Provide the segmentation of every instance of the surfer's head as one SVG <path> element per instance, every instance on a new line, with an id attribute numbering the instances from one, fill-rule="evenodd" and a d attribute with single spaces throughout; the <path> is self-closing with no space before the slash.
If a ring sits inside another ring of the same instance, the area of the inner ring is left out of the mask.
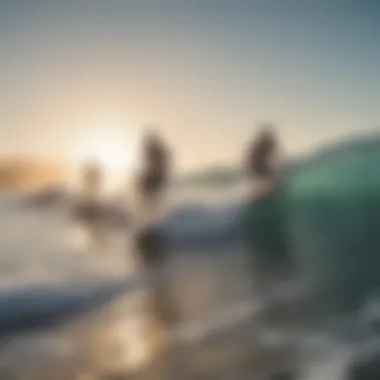
<path id="1" fill-rule="evenodd" d="M 266 123 L 261 126 L 258 134 L 256 139 L 257 147 L 260 147 L 268 151 L 274 150 L 275 149 L 277 140 L 276 137 L 275 129 L 273 125 L 268 123 Z"/>
<path id="2" fill-rule="evenodd" d="M 148 149 L 148 150 L 163 146 L 163 141 L 157 128 L 151 127 L 149 127 L 145 132 L 142 143 L 144 148 L 144 149 Z"/>

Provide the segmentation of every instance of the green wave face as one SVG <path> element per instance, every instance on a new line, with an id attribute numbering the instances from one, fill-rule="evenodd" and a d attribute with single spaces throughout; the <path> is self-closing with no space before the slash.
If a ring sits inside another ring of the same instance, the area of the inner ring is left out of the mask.
<path id="1" fill-rule="evenodd" d="M 316 157 L 314 160 L 310 159 L 296 170 L 289 183 L 289 189 L 293 199 L 297 200 L 305 198 L 309 196 L 313 197 L 323 195 L 327 197 L 344 196 L 348 196 L 359 197 L 377 193 L 380 188 L 380 173 L 379 169 L 380 157 L 380 141 L 378 147 L 373 147 L 358 149 L 354 146 L 352 146 L 343 151 L 338 151 L 335 155 L 331 152 L 327 157 Z"/>
<path id="2" fill-rule="evenodd" d="M 324 153 L 315 154 L 297 165 L 289 176 L 285 188 L 272 198 L 251 206 L 246 214 L 256 256 L 273 256 L 272 249 L 277 250 L 276 255 L 282 258 L 287 254 L 289 246 L 297 263 L 301 268 L 306 278 L 313 282 L 322 302 L 327 306 L 341 310 L 352 310 L 360 306 L 366 297 L 380 288 L 380 140 L 363 140 L 344 146 L 337 146 Z"/>

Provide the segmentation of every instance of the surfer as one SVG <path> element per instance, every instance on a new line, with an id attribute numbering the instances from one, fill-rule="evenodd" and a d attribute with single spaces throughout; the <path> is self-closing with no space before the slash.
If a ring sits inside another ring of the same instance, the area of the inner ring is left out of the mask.
<path id="1" fill-rule="evenodd" d="M 92 198 L 98 196 L 101 187 L 102 179 L 102 175 L 100 167 L 97 162 L 90 161 L 86 163 L 83 169 L 84 190 L 87 196 Z"/>
<path id="2" fill-rule="evenodd" d="M 170 154 L 168 148 L 156 131 L 148 131 L 143 140 L 142 145 L 142 168 L 137 178 L 136 185 L 137 189 L 137 198 L 141 208 L 138 212 L 137 230 L 134 239 L 134 244 L 141 270 L 146 271 L 165 270 L 168 260 L 168 254 L 166 245 L 167 241 L 159 226 L 159 221 L 156 220 L 158 211 L 162 208 L 164 193 L 168 184 L 170 172 Z M 167 323 L 172 320 L 174 314 L 169 295 L 169 291 L 166 276 L 153 287 L 150 300 L 150 306 L 156 319 Z"/>
<path id="3" fill-rule="evenodd" d="M 157 133 L 153 131 L 149 131 L 144 138 L 142 149 L 142 171 L 137 181 L 138 193 L 143 207 L 149 209 L 160 201 L 162 201 L 162 195 L 168 183 L 170 171 L 170 158 L 169 149 Z"/>
<path id="4" fill-rule="evenodd" d="M 285 209 L 286 201 L 284 196 L 282 180 L 277 165 L 279 161 L 279 144 L 272 125 L 264 125 L 254 140 L 249 146 L 246 161 L 246 169 L 253 186 L 253 197 L 248 200 L 247 219 L 248 244 L 253 262 L 255 287 L 270 289 L 275 279 L 285 279 L 292 273 L 292 261 L 290 257 L 290 249 L 286 231 L 286 214 Z"/>
<path id="5" fill-rule="evenodd" d="M 76 216 L 80 219 L 92 219 L 96 202 L 98 200 L 101 186 L 102 178 L 100 169 L 96 162 L 87 162 L 83 167 L 81 173 L 81 190 L 77 201 L 75 207 L 75 212 Z"/>
<path id="6" fill-rule="evenodd" d="M 248 177 L 254 181 L 257 196 L 264 196 L 271 193 L 278 186 L 278 176 L 275 167 L 275 161 L 278 155 L 278 143 L 272 126 L 268 125 L 265 125 L 254 140 L 249 145 L 245 165 L 248 173 Z"/>
<path id="7" fill-rule="evenodd" d="M 92 245 L 97 246 L 103 244 L 103 233 L 101 225 L 102 213 L 102 208 L 100 202 L 100 198 L 103 181 L 103 175 L 101 166 L 96 161 L 90 161 L 84 164 L 82 171 L 82 193 L 78 203 L 75 204 L 74 215 L 76 220 L 81 222 L 89 234 Z"/>

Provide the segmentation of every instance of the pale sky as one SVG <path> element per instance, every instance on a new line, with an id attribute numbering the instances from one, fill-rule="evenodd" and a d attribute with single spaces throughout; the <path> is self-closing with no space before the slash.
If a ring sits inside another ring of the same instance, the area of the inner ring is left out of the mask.
<path id="1" fill-rule="evenodd" d="M 32 154 L 43 157 L 72 158 L 94 133 L 108 139 L 112 150 L 113 143 L 131 150 L 144 123 L 157 123 L 175 150 L 180 166 L 185 168 L 237 161 L 243 144 L 262 120 L 275 123 L 288 150 L 294 152 L 302 151 L 311 144 L 380 126 L 380 2 L 368 0 L 250 0 L 166 0 L 91 0 L 9 0 L 0 2 L 0 153 Z"/>

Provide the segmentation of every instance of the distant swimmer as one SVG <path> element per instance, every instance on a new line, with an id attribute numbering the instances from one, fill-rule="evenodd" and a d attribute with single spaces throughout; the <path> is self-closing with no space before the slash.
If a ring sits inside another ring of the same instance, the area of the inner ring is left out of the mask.
<path id="1" fill-rule="evenodd" d="M 160 137 L 156 132 L 150 131 L 145 137 L 143 141 L 142 154 L 142 171 L 138 179 L 137 184 L 139 195 L 142 200 L 143 206 L 153 206 L 162 200 L 161 198 L 169 180 L 171 166 L 169 149 Z"/>
<path id="2" fill-rule="evenodd" d="M 259 133 L 253 142 L 249 145 L 245 164 L 247 173 L 250 179 L 254 181 L 258 195 L 264 195 L 276 188 L 278 179 L 278 174 L 275 166 L 275 162 L 278 157 L 278 142 L 274 132 L 274 128 L 270 125 L 265 125 Z"/>
<path id="3" fill-rule="evenodd" d="M 91 162 L 86 163 L 82 169 L 82 189 L 79 201 L 76 206 L 75 213 L 78 218 L 84 220 L 89 221 L 93 221 L 99 217 L 99 204 L 98 204 L 101 192 L 103 177 L 101 168 L 97 162 Z"/>
<path id="4" fill-rule="evenodd" d="M 82 180 L 83 178 L 83 186 L 84 196 L 90 198 L 95 198 L 99 196 L 101 191 L 102 182 L 102 172 L 101 168 L 97 162 L 91 162 L 86 163 L 82 170 L 83 175 Z"/>

